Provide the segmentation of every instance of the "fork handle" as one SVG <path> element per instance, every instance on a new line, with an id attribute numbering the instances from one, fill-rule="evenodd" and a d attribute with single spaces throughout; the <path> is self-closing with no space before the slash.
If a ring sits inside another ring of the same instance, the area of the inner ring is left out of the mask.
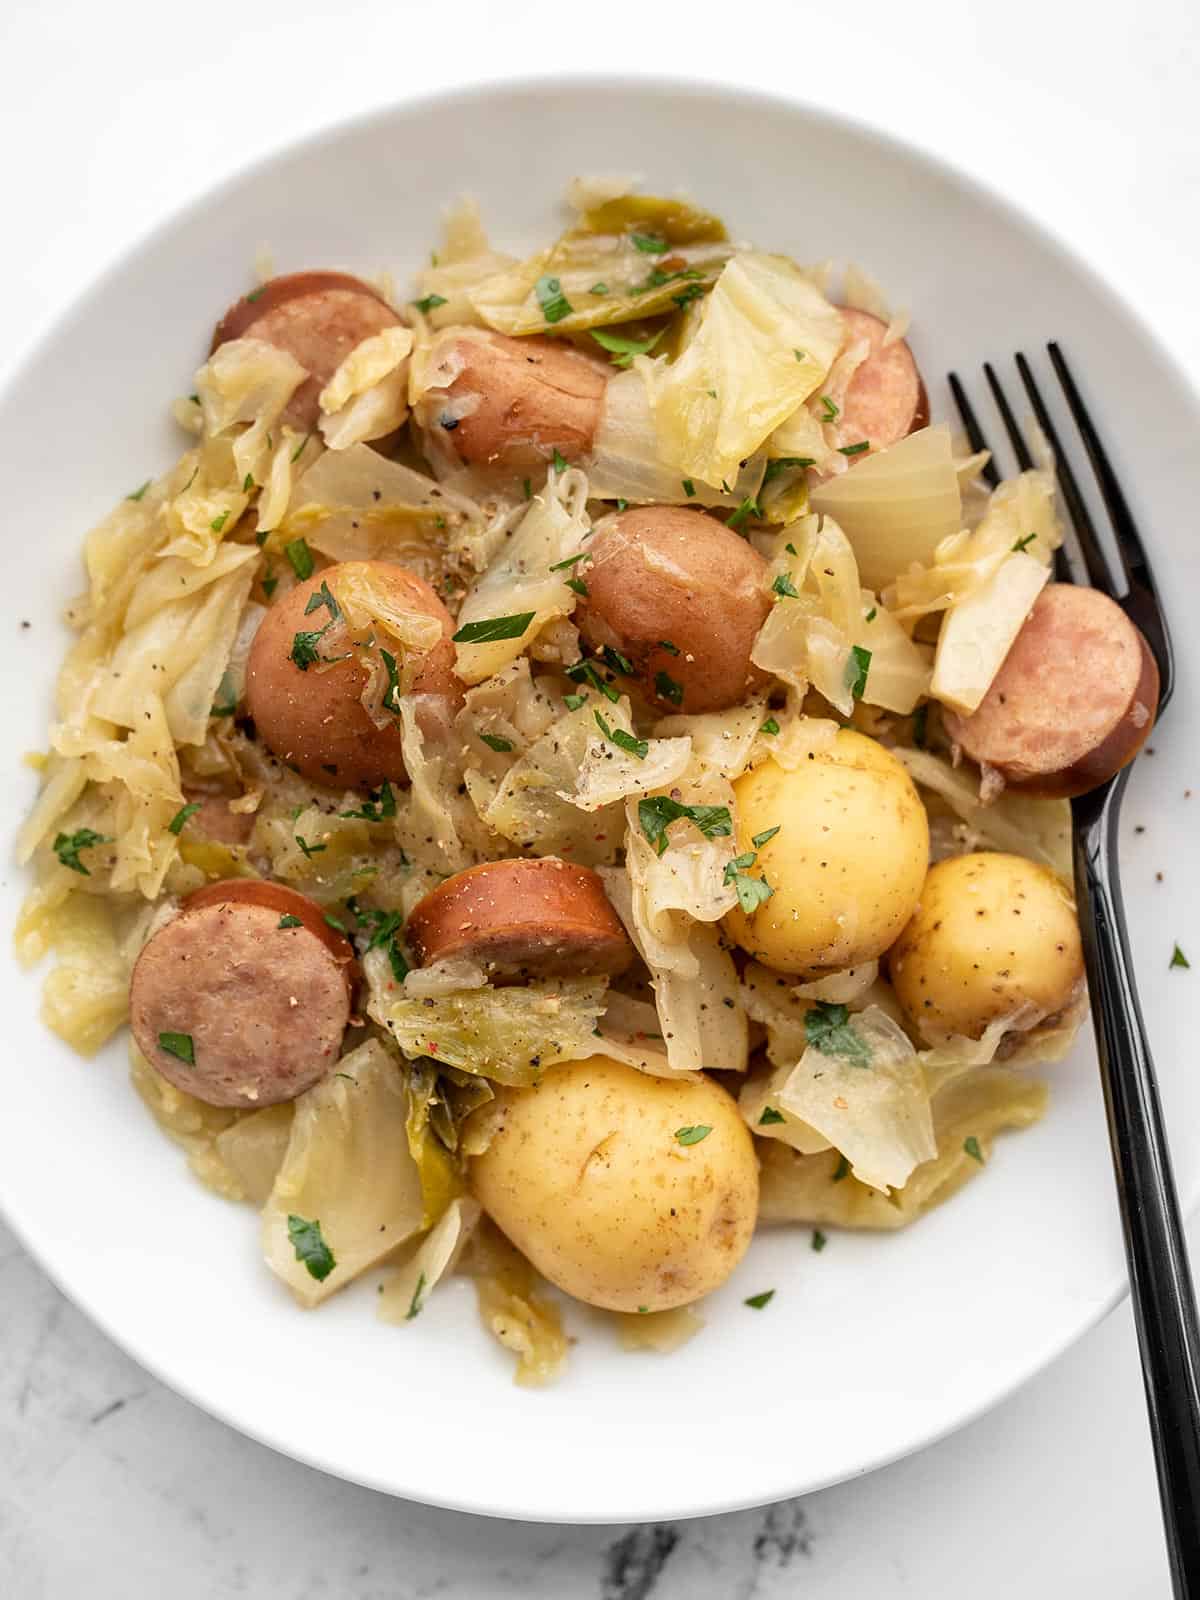
<path id="1" fill-rule="evenodd" d="M 1074 831 L 1074 868 L 1084 952 L 1144 1378 L 1175 1596 L 1200 1600 L 1200 1343 L 1194 1292 L 1153 1065 L 1139 1003 L 1127 939 L 1117 863 L 1117 829 L 1122 783 L 1116 784 L 1099 816 Z"/>

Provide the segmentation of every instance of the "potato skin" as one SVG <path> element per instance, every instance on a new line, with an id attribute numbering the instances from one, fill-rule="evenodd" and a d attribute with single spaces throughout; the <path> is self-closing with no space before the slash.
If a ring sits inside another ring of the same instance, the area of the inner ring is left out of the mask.
<path id="1" fill-rule="evenodd" d="M 479 330 L 450 330 L 436 342 L 431 359 L 461 368 L 449 384 L 429 391 L 418 403 L 417 418 L 428 433 L 440 433 L 461 460 L 473 465 L 531 472 L 546 469 L 556 450 L 566 461 L 575 461 L 590 449 L 601 409 L 607 375 L 601 365 L 562 342 L 538 337 L 517 339 Z"/>
<path id="2" fill-rule="evenodd" d="M 1022 857 L 998 852 L 977 852 L 940 861 L 928 873 L 917 912 L 894 945 L 887 961 L 896 995 L 914 1027 L 931 1045 L 954 1035 L 978 1039 L 990 1023 L 1029 1003 L 1048 1016 L 1069 1005 L 1084 974 L 1079 928 L 1070 892 L 1048 868 Z"/>
<path id="3" fill-rule="evenodd" d="M 736 836 L 739 853 L 754 850 L 753 838 L 778 825 L 780 831 L 759 849 L 751 875 L 765 876 L 775 893 L 749 917 L 738 906 L 723 919 L 728 932 L 743 948 L 777 971 L 812 977 L 877 958 L 892 944 L 915 912 L 928 865 L 929 838 L 926 814 L 907 771 L 889 751 L 862 734 L 842 728 L 830 744 L 814 748 L 811 758 L 790 773 L 770 759 L 735 780 Z"/>
<path id="4" fill-rule="evenodd" d="M 608 645 L 628 658 L 645 697 L 666 712 L 702 713 L 736 706 L 764 677 L 750 662 L 750 650 L 771 605 L 766 583 L 767 563 L 744 539 L 701 511 L 669 506 L 632 508 L 611 518 L 589 544 L 590 560 L 579 569 L 589 592 L 577 605 L 574 619 L 586 641 L 596 650 Z"/>
<path id="5" fill-rule="evenodd" d="M 549 1281 L 584 1302 L 615 1311 L 664 1310 L 690 1303 L 724 1283 L 749 1246 L 757 1214 L 758 1170 L 751 1137 L 732 1098 L 711 1080 L 659 1080 L 600 1055 L 551 1068 L 534 1089 L 500 1090 L 502 1122 L 486 1152 L 472 1161 L 471 1185 L 484 1210 Z M 680 1145 L 676 1131 L 701 1124 L 713 1130 L 695 1145 Z"/>
<path id="6" fill-rule="evenodd" d="M 325 612 L 305 616 L 308 599 L 337 573 L 338 567 L 329 567 L 296 586 L 270 609 L 253 640 L 247 665 L 246 696 L 248 710 L 263 741 L 276 756 L 314 782 L 336 789 L 377 787 L 385 780 L 405 780 L 399 725 L 376 728 L 360 701 L 368 676 L 363 653 L 323 670 L 298 668 L 290 657 L 296 632 L 320 628 L 327 619 Z M 443 638 L 427 653 L 413 683 L 413 692 L 461 697 L 461 686 L 453 674 L 452 618 L 440 599 L 425 580 L 392 562 L 361 563 L 385 577 L 399 605 L 428 613 L 443 625 Z"/>

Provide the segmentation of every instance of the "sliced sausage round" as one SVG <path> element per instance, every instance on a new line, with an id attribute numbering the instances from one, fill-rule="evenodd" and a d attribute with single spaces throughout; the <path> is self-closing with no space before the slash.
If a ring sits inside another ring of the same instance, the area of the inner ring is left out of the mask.
<path id="1" fill-rule="evenodd" d="M 928 425 L 930 412 L 926 390 L 909 345 L 900 338 L 884 346 L 887 324 L 872 314 L 852 308 L 840 308 L 848 345 L 864 338 L 870 343 L 870 353 L 853 374 L 843 398 L 840 431 L 849 446 L 866 441 L 872 451 L 886 448 L 912 432 Z M 849 457 L 851 464 L 869 452 Z"/>
<path id="2" fill-rule="evenodd" d="M 343 657 L 332 664 L 312 660 L 300 635 L 310 636 L 332 621 L 324 608 L 311 613 L 306 608 L 323 583 L 335 582 L 340 565 L 313 575 L 273 605 L 255 635 L 247 663 L 246 702 L 258 732 L 271 752 L 310 780 L 334 788 L 376 788 L 385 780 L 405 780 L 399 718 L 378 728 L 361 700 L 374 673 L 384 671 L 381 647 L 399 661 L 404 648 L 394 641 L 355 647 L 336 643 L 346 626 L 335 620 L 324 638 L 331 654 Z M 423 612 L 441 623 L 443 636 L 422 659 L 412 683 L 412 693 L 445 696 L 457 703 L 463 691 L 454 673 L 453 622 L 440 598 L 426 581 L 396 563 L 360 563 L 384 579 L 397 607 Z"/>
<path id="3" fill-rule="evenodd" d="M 1141 632 L 1115 602 L 1097 590 L 1052 582 L 1043 589 L 978 709 L 967 717 L 946 709 L 944 723 L 951 740 L 975 760 L 996 770 L 1009 785 L 1042 796 L 1073 796 L 1099 786 L 1135 757 L 1151 731 L 1157 710 L 1159 678 L 1156 662 Z"/>
<path id="4" fill-rule="evenodd" d="M 257 338 L 289 352 L 310 374 L 293 395 L 282 419 L 300 429 L 314 429 L 320 415 L 318 396 L 347 354 L 365 339 L 401 323 L 401 319 L 376 290 L 354 276 L 328 271 L 311 271 L 277 276 L 235 303 L 216 326 L 211 348 L 241 337 Z"/>
<path id="5" fill-rule="evenodd" d="M 586 642 L 598 651 L 607 648 L 626 660 L 645 695 L 665 712 L 702 713 L 737 705 L 764 676 L 749 661 L 754 639 L 771 606 L 766 584 L 767 562 L 743 539 L 711 515 L 682 507 L 651 506 L 626 510 L 607 520 L 588 545 L 589 560 L 575 569 L 589 591 L 579 601 L 573 618 Z"/>
<path id="6" fill-rule="evenodd" d="M 185 900 L 179 914 L 150 938 L 134 965 L 130 993 L 131 1030 L 140 1049 L 160 1074 L 181 1090 L 211 1105 L 255 1109 L 294 1098 L 324 1077 L 336 1061 L 350 1014 L 353 951 L 347 940 L 325 922 L 319 906 L 283 885 L 248 880 L 210 884 Z"/>
<path id="7" fill-rule="evenodd" d="M 577 460 L 590 450 L 599 418 L 606 381 L 604 368 L 563 342 L 534 337 L 520 339 L 474 330 L 451 330 L 442 336 L 429 356 L 430 366 L 446 380 L 426 393 L 417 404 L 417 417 L 424 429 L 466 463 L 520 472 L 544 470 L 557 453 L 567 461 Z"/>
<path id="8" fill-rule="evenodd" d="M 406 933 L 423 966 L 455 956 L 475 960 L 491 973 L 524 978 L 618 973 L 630 963 L 634 950 L 594 870 L 552 858 L 507 860 L 482 864 L 454 875 L 420 901 L 408 919 Z"/>

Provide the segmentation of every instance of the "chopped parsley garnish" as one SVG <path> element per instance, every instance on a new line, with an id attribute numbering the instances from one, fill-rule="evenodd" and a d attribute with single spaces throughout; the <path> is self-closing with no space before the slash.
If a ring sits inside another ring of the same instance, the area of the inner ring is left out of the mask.
<path id="1" fill-rule="evenodd" d="M 538 279 L 535 285 L 535 294 L 542 311 L 545 321 L 549 324 L 557 323 L 572 312 L 573 308 L 563 292 L 558 277 L 545 275 Z"/>
<path id="2" fill-rule="evenodd" d="M 54 840 L 53 848 L 61 863 L 71 870 L 85 876 L 91 876 L 89 869 L 83 865 L 79 858 L 79 851 L 101 844 L 113 842 L 112 836 L 104 836 L 87 828 L 83 828 L 70 835 L 59 833 Z"/>
<path id="3" fill-rule="evenodd" d="M 820 1229 L 814 1229 L 812 1233 L 811 1242 L 811 1247 L 813 1251 L 819 1253 L 824 1250 L 827 1243 L 827 1237 Z"/>
<path id="4" fill-rule="evenodd" d="M 618 512 L 623 512 L 627 509 L 628 503 L 626 499 L 618 497 L 616 501 L 616 505 Z"/>
<path id="5" fill-rule="evenodd" d="M 839 1156 L 839 1160 L 836 1168 L 831 1178 L 831 1182 L 836 1183 L 843 1181 L 850 1173 L 851 1165 L 847 1157 L 844 1154 Z"/>
<path id="6" fill-rule="evenodd" d="M 587 702 L 588 696 L 584 694 L 569 693 L 564 696 L 564 704 L 572 711 L 577 710 Z"/>
<path id="7" fill-rule="evenodd" d="M 253 291 L 249 292 L 245 297 L 246 303 L 254 303 L 260 298 L 264 291 L 266 285 L 261 285 Z"/>
<path id="8" fill-rule="evenodd" d="M 290 1213 L 287 1218 L 288 1237 L 294 1249 L 296 1258 L 316 1281 L 323 1281 L 336 1267 L 335 1257 L 324 1240 L 318 1219 L 310 1221 Z"/>
<path id="9" fill-rule="evenodd" d="M 135 491 L 129 493 L 126 497 L 127 500 L 137 502 L 141 500 L 153 481 L 149 478 Z"/>
<path id="10" fill-rule="evenodd" d="M 777 598 L 799 598 L 799 593 L 790 576 L 785 572 L 777 575 L 772 584 L 772 591 Z"/>
<path id="11" fill-rule="evenodd" d="M 270 599 L 278 585 L 278 579 L 271 572 L 270 564 L 268 564 L 268 575 L 263 578 L 261 582 L 261 586 L 265 595 Z"/>
<path id="12" fill-rule="evenodd" d="M 609 291 L 608 286 L 602 282 L 598 282 L 591 286 L 588 292 L 593 295 L 600 296 L 608 295 Z"/>
<path id="13" fill-rule="evenodd" d="M 304 615 L 309 615 L 323 607 L 328 611 L 331 621 L 340 618 L 340 610 L 326 582 L 322 581 L 319 589 L 310 596 L 305 608 Z"/>
<path id="14" fill-rule="evenodd" d="M 687 1146 L 695 1145 L 702 1141 L 712 1132 L 711 1125 L 697 1124 L 683 1127 L 676 1130 L 675 1139 L 680 1145 Z"/>
<path id="15" fill-rule="evenodd" d="M 522 480 L 524 500 L 529 501 L 532 497 L 531 479 L 527 477 Z"/>
<path id="16" fill-rule="evenodd" d="M 868 451 L 870 447 L 869 441 L 864 440 L 848 446 L 838 447 L 840 453 L 848 457 L 852 457 L 862 453 Z"/>
<path id="17" fill-rule="evenodd" d="M 619 748 L 634 756 L 637 760 L 644 760 L 648 753 L 648 741 L 640 739 L 620 728 L 612 728 L 599 710 L 594 710 L 593 716 L 604 737 Z"/>
<path id="18" fill-rule="evenodd" d="M 693 823 L 705 837 L 731 836 L 732 824 L 729 808 L 725 806 L 708 805 L 688 806 L 668 796 L 659 795 L 641 798 L 638 803 L 638 816 L 641 830 L 658 855 L 662 856 L 668 845 L 667 830 L 673 822 L 685 818 Z"/>
<path id="19" fill-rule="evenodd" d="M 980 1164 L 984 1164 L 984 1158 L 977 1137 L 972 1135 L 964 1139 L 963 1149 L 966 1154 Z"/>
<path id="20" fill-rule="evenodd" d="M 558 562 L 551 564 L 548 570 L 555 571 L 569 569 L 581 561 L 587 559 L 589 552 L 585 551 L 580 551 Z"/>
<path id="21" fill-rule="evenodd" d="M 1190 969 L 1190 962 L 1181 950 L 1180 946 L 1176 943 L 1174 946 L 1173 953 L 1169 965 L 1170 968 L 1175 968 Z"/>
<path id="22" fill-rule="evenodd" d="M 734 886 L 740 907 L 746 915 L 750 915 L 773 895 L 774 891 L 765 878 L 749 876 L 746 870 L 755 864 L 757 854 L 752 851 L 735 856 L 725 867 L 723 883 Z"/>
<path id="23" fill-rule="evenodd" d="M 765 735 L 772 736 L 777 735 L 780 731 L 780 725 L 774 716 L 769 716 L 760 727 L 759 732 Z"/>
<path id="24" fill-rule="evenodd" d="M 745 497 L 727 520 L 726 526 L 738 531 L 751 516 L 756 517 L 760 516 L 760 509 L 753 497 Z"/>
<path id="25" fill-rule="evenodd" d="M 368 799 L 356 810 L 345 811 L 339 814 L 342 818 L 363 819 L 374 823 L 395 817 L 397 808 L 394 793 L 388 780 L 384 781 L 378 793 L 372 792 Z"/>
<path id="26" fill-rule="evenodd" d="M 323 919 L 327 926 L 344 935 L 348 934 L 344 923 L 330 914 L 325 912 Z"/>
<path id="27" fill-rule="evenodd" d="M 752 837 L 752 843 L 757 851 L 758 850 L 781 831 L 782 825 L 777 825 Z"/>
<path id="28" fill-rule="evenodd" d="M 821 395 L 820 400 L 821 404 L 824 409 L 822 421 L 833 421 L 840 413 L 840 409 L 828 395 Z"/>
<path id="29" fill-rule="evenodd" d="M 619 701 L 620 695 L 613 685 L 602 678 L 594 663 L 588 660 L 582 659 L 564 669 L 566 676 L 576 682 L 588 684 L 614 703 Z"/>
<path id="30" fill-rule="evenodd" d="M 925 749 L 927 740 L 927 726 L 929 710 L 929 702 L 924 702 L 916 710 L 913 715 L 912 736 L 914 746 L 920 749 Z"/>
<path id="31" fill-rule="evenodd" d="M 805 1014 L 804 1024 L 807 1043 L 822 1054 L 842 1058 L 855 1065 L 869 1066 L 871 1057 L 870 1048 L 850 1023 L 848 1007 L 843 1004 L 816 1001 Z"/>
<path id="32" fill-rule="evenodd" d="M 878 608 L 874 604 L 865 615 L 864 621 L 869 624 L 874 621 L 878 613 Z"/>
<path id="33" fill-rule="evenodd" d="M 254 480 L 252 475 L 248 471 L 243 481 L 243 493 L 249 493 L 255 486 Z"/>
<path id="34" fill-rule="evenodd" d="M 321 660 L 317 647 L 329 624 L 323 628 L 315 631 L 307 630 L 298 631 L 294 634 L 289 658 L 302 672 Z"/>
<path id="35" fill-rule="evenodd" d="M 808 468 L 815 464 L 813 458 L 791 457 L 783 457 L 769 461 L 765 470 L 762 482 L 763 488 L 787 470 Z"/>
<path id="36" fill-rule="evenodd" d="M 290 458 L 290 463 L 295 464 L 304 452 L 309 441 L 313 437 L 313 429 L 305 436 L 295 450 Z"/>
<path id="37" fill-rule="evenodd" d="M 293 914 L 288 913 L 281 916 L 277 925 L 278 929 L 288 929 L 302 926 L 302 920 Z"/>
<path id="38" fill-rule="evenodd" d="M 159 1032 L 158 1043 L 161 1050 L 191 1066 L 195 1065 L 195 1054 L 193 1038 L 190 1034 L 177 1032 Z"/>
<path id="39" fill-rule="evenodd" d="M 311 859 L 315 854 L 323 852 L 328 848 L 325 844 L 316 844 L 310 845 L 300 834 L 294 834 L 295 841 L 298 845 L 306 859 Z"/>
<path id="40" fill-rule="evenodd" d="M 756 1294 L 745 1299 L 744 1304 L 748 1307 L 756 1310 L 765 1308 L 770 1302 L 775 1293 L 773 1289 Z"/>
<path id="41" fill-rule="evenodd" d="M 425 314 L 446 304 L 447 299 L 436 293 L 431 293 L 428 295 L 411 303 L 420 311 Z"/>
<path id="42" fill-rule="evenodd" d="M 850 655 L 845 670 L 845 682 L 855 700 L 861 699 L 866 687 L 872 656 L 872 652 L 864 647 L 855 645 L 851 647 Z"/>
<path id="43" fill-rule="evenodd" d="M 703 295 L 705 291 L 703 285 L 699 283 L 690 283 L 679 294 L 672 296 L 673 303 L 682 310 L 689 304 Z M 715 392 L 710 391 L 715 399 Z"/>
<path id="44" fill-rule="evenodd" d="M 482 732 L 479 736 L 487 746 L 498 753 L 507 753 L 512 751 L 514 747 L 511 741 L 497 735 Z"/>
<path id="45" fill-rule="evenodd" d="M 1021 538 L 1017 539 L 1011 548 L 1011 553 L 1017 553 L 1025 551 L 1029 545 L 1038 537 L 1035 531 Z"/>
<path id="46" fill-rule="evenodd" d="M 758 1120 L 760 1127 L 785 1123 L 785 1119 L 782 1113 L 772 1106 L 766 1106 Z"/>
<path id="47" fill-rule="evenodd" d="M 631 233 L 630 239 L 636 249 L 641 252 L 651 254 L 665 254 L 669 248 L 668 241 L 655 236 L 636 233 Z"/>
<path id="48" fill-rule="evenodd" d="M 423 1271 L 418 1277 L 406 1316 L 404 1320 L 413 1320 L 423 1308 L 423 1293 L 426 1283 L 426 1276 Z"/>
<path id="49" fill-rule="evenodd" d="M 628 658 L 611 646 L 604 645 L 601 652 L 602 658 L 607 666 L 615 672 L 628 676 L 633 674 L 633 667 Z"/>
<path id="50" fill-rule="evenodd" d="M 568 468 L 568 463 L 556 446 L 552 458 L 552 464 L 556 475 L 560 475 Z"/>
<path id="51" fill-rule="evenodd" d="M 363 955 L 377 948 L 385 948 L 395 981 L 402 983 L 409 970 L 400 942 L 400 933 L 403 923 L 403 915 L 398 911 L 387 912 L 371 908 L 365 910 L 359 907 L 355 898 L 351 897 L 347 902 L 347 907 L 354 917 L 359 933 L 370 932 L 370 937 L 362 951 Z"/>
<path id="52" fill-rule="evenodd" d="M 507 616 L 487 618 L 465 624 L 453 636 L 453 643 L 485 643 L 519 638 L 524 634 L 534 619 L 536 613 L 531 611 Z"/>
<path id="53" fill-rule="evenodd" d="M 312 555 L 304 538 L 300 537 L 287 543 L 284 548 L 284 552 L 298 580 L 305 581 L 313 574 L 314 566 Z"/>
<path id="54" fill-rule="evenodd" d="M 626 368 L 630 366 L 634 356 L 648 354 L 659 342 L 667 330 L 665 326 L 652 335 L 640 340 L 628 338 L 599 329 L 590 330 L 592 338 L 612 355 L 614 365 L 619 368 Z"/>
<path id="55" fill-rule="evenodd" d="M 694 497 L 696 492 L 694 481 L 689 478 L 682 479 L 682 487 L 687 497 L 690 498 Z"/>
<path id="56" fill-rule="evenodd" d="M 223 675 L 218 685 L 217 696 L 210 710 L 210 716 L 219 718 L 233 716 L 236 710 L 237 698 L 232 678 L 228 670 Z"/>
<path id="57" fill-rule="evenodd" d="M 200 802 L 193 802 L 184 805 L 168 823 L 168 831 L 177 836 L 181 834 L 183 828 L 189 818 L 201 809 Z"/>
<path id="58" fill-rule="evenodd" d="M 590 592 L 586 583 L 582 578 L 575 577 L 571 577 L 565 580 L 566 586 L 578 595 L 585 598 L 589 597 Z"/>
<path id="59" fill-rule="evenodd" d="M 391 652 L 381 648 L 380 654 L 388 679 L 388 686 L 382 699 L 382 707 L 396 715 L 400 714 L 400 678 L 396 658 Z"/>
<path id="60" fill-rule="evenodd" d="M 215 532 L 220 533 L 224 528 L 229 516 L 229 511 L 225 510 L 210 522 L 210 529 Z"/>
<path id="61" fill-rule="evenodd" d="M 667 640 L 659 640 L 658 647 L 673 656 L 679 657 L 680 653 L 679 647 L 671 641 Z"/>
<path id="62" fill-rule="evenodd" d="M 658 671 L 655 677 L 655 690 L 658 695 L 672 704 L 678 706 L 682 705 L 684 690 L 683 685 L 677 682 L 664 671 Z"/>

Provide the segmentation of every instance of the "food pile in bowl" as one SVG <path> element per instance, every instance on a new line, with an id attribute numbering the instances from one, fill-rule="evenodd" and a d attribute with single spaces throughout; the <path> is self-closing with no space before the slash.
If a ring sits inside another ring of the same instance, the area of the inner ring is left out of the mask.
<path id="1" fill-rule="evenodd" d="M 86 1055 L 129 1022 L 133 1086 L 204 1184 L 259 1211 L 265 1264 L 309 1308 L 377 1268 L 383 1317 L 411 1322 L 450 1273 L 473 1277 L 484 1321 L 532 1383 L 562 1370 L 570 1297 L 613 1314 L 629 1347 L 671 1349 L 703 1325 L 697 1304 L 731 1275 L 760 1225 L 798 1223 L 797 1250 L 825 1242 L 824 1228 L 899 1229 L 986 1171 L 996 1134 L 1040 1118 L 1047 1094 L 1033 1069 L 1065 1054 L 1086 1010 L 1065 801 L 1132 758 L 1151 725 L 1154 695 L 1140 639 L 1108 600 L 1052 581 L 1060 532 L 1049 465 L 984 490 L 981 466 L 931 414 L 907 325 L 869 278 L 730 241 L 720 220 L 691 204 L 596 180 L 572 185 L 567 231 L 527 260 L 494 249 L 472 204 L 459 204 L 410 294 L 327 269 L 269 277 L 222 316 L 191 393 L 173 404 L 189 445 L 169 472 L 129 493 L 85 538 L 86 591 L 75 604 L 39 794 L 19 841 L 34 878 L 17 933 L 25 960 L 55 954 L 43 1000 L 47 1025 Z M 1048 666 L 1099 652 L 1070 715 L 1046 691 Z"/>

